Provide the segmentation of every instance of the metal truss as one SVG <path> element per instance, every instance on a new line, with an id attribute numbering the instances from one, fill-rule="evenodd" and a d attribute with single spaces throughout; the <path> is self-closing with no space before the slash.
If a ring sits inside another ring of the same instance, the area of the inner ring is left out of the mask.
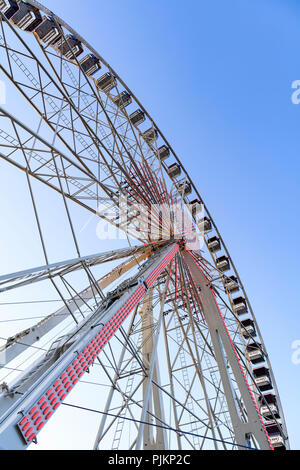
<path id="1" fill-rule="evenodd" d="M 255 316 L 243 284 L 219 230 L 188 172 L 151 116 L 111 66 L 67 23 L 36 1 L 18 2 L 17 7 L 32 12 L 26 19 L 45 14 L 60 42 L 52 42 L 8 15 L 7 0 L 0 3 L 0 72 L 15 94 L 17 106 L 0 107 L 0 163 L 24 177 L 44 260 L 35 268 L 0 276 L 0 295 L 5 296 L 30 292 L 34 302 L 41 286 L 57 296 L 61 306 L 53 312 L 45 311 L 42 319 L 6 338 L 0 350 L 1 391 L 0 396 L 0 447 L 7 449 L 22 449 L 37 441 L 39 433 L 58 408 L 60 413 L 73 388 L 84 382 L 82 378 L 88 371 L 94 381 L 89 384 L 99 387 L 99 411 L 102 415 L 93 449 L 252 449 L 289 448 L 287 430 L 279 394 L 269 357 Z M 127 248 L 84 256 L 79 242 L 75 208 L 100 219 L 119 230 L 128 241 Z M 44 202 L 38 188 L 48 191 L 63 207 L 66 225 L 71 234 L 75 257 L 61 262 L 50 262 L 50 236 L 43 224 L 41 213 Z M 275 403 L 269 402 L 255 368 L 264 368 Z M 96 69 L 85 68 L 83 58 L 91 58 Z M 174 205 L 183 216 L 178 225 L 174 218 Z M 109 77 L 109 85 L 101 85 L 103 77 Z M 131 238 L 139 245 L 131 247 Z"/>
<path id="2" fill-rule="evenodd" d="M 179 248 L 177 244 L 173 244 L 159 251 L 144 267 L 140 269 L 138 275 L 130 279 L 123 288 L 118 290 L 118 294 L 111 295 L 105 298 L 98 308 L 70 333 L 56 341 L 47 353 L 38 360 L 29 370 L 24 372 L 18 380 L 9 387 L 1 397 L 1 407 L 2 413 L 0 425 L 0 442 L 2 448 L 23 448 L 36 439 L 38 433 L 64 400 L 85 372 L 92 366 L 100 352 L 152 286 L 156 280 L 172 260 Z"/>

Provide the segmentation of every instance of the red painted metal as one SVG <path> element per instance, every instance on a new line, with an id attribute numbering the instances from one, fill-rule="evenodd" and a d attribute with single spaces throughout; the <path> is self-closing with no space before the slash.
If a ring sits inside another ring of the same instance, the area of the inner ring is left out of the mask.
<path id="1" fill-rule="evenodd" d="M 244 379 L 255 409 L 258 415 L 259 420 L 266 435 L 268 442 L 272 451 L 274 449 L 261 414 L 259 409 L 253 392 L 250 385 L 243 366 L 241 362 L 235 346 L 228 329 L 223 315 L 222 315 L 214 290 L 210 288 L 215 303 L 222 322 L 224 326 L 226 333 L 228 337 L 235 356 Z M 198 264 L 195 260 L 191 252 L 187 250 L 193 261 L 204 278 L 209 284 L 209 280 L 204 273 Z"/>
<path id="2" fill-rule="evenodd" d="M 26 442 L 30 443 L 35 440 L 37 435 L 70 393 L 78 382 L 94 363 L 96 359 L 106 345 L 129 315 L 143 298 L 147 292 L 147 287 L 151 288 L 167 266 L 172 261 L 179 250 L 179 244 L 176 244 L 161 262 L 146 279 L 146 286 L 142 283 L 111 319 L 95 336 L 66 369 L 65 371 L 44 394 L 31 409 L 25 413 L 22 419 L 18 424 L 19 429 Z"/>

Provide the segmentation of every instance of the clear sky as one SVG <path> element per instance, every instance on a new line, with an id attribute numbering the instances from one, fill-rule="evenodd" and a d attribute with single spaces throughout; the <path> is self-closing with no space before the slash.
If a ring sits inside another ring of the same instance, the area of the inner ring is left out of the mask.
<path id="1" fill-rule="evenodd" d="M 130 0 L 62 0 L 45 0 L 45 4 L 78 31 L 116 70 L 148 110 L 171 143 L 191 175 L 214 217 L 233 257 L 250 297 L 269 352 L 285 409 L 292 447 L 300 449 L 299 425 L 300 367 L 292 362 L 292 343 L 300 338 L 298 294 L 299 286 L 299 208 L 300 105 L 291 104 L 292 82 L 300 78 L 300 3 L 296 0 L 195 0 L 154 0 L 150 1 Z"/>

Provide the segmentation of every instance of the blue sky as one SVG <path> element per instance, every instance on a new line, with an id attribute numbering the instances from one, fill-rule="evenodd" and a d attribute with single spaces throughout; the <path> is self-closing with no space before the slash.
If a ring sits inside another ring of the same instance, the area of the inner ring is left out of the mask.
<path id="1" fill-rule="evenodd" d="M 188 170 L 212 213 L 234 259 L 254 307 L 271 359 L 281 394 L 293 448 L 300 448 L 299 427 L 300 367 L 292 364 L 292 343 L 300 338 L 298 295 L 299 283 L 299 199 L 300 105 L 291 104 L 292 82 L 300 78 L 299 42 L 300 38 L 300 6 L 297 0 L 187 0 L 183 3 L 176 0 L 153 1 L 127 0 L 113 0 L 106 2 L 91 0 L 47 0 L 46 5 L 78 31 L 116 70 L 152 115 Z M 2 190 L 0 198 L 7 196 L 7 191 Z"/>

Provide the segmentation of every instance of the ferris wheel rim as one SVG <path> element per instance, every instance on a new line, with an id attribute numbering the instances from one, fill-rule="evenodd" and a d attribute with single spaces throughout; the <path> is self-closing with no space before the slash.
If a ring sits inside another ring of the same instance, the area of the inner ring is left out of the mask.
<path id="1" fill-rule="evenodd" d="M 192 179 L 172 147 L 156 123 L 142 104 L 131 90 L 117 73 L 95 49 L 81 36 L 63 20 L 50 10 L 34 0 L 27 0 L 28 3 L 38 8 L 46 14 L 51 16 L 62 26 L 72 34 L 73 34 L 86 46 L 88 50 L 96 56 L 111 72 L 115 76 L 125 89 L 132 97 L 148 118 L 172 153 L 172 154 L 184 172 L 188 180 L 191 184 L 196 194 L 203 205 L 208 216 L 211 221 L 216 232 L 222 244 L 222 246 L 231 263 L 232 269 L 236 275 L 252 316 L 257 326 L 258 334 L 267 355 L 266 359 L 270 369 L 273 379 L 274 388 L 280 404 L 280 396 L 273 371 L 272 366 L 270 362 L 262 335 L 252 307 L 249 299 L 240 276 L 230 254 L 230 253 L 217 226 L 212 216 Z M 285 420 L 282 406 L 281 409 L 281 418 L 285 425 Z"/>
<path id="2" fill-rule="evenodd" d="M 225 252 L 229 259 L 233 270 L 239 282 L 242 291 L 248 304 L 250 312 L 256 324 L 259 337 L 266 353 L 268 352 L 253 308 L 243 283 L 226 243 L 225 243 L 220 231 L 203 199 L 188 172 L 173 148 L 159 127 L 143 105 L 136 96 L 111 65 L 74 29 L 52 11 L 35 0 L 28 0 L 28 3 L 41 9 L 44 13 L 52 16 L 72 34 L 76 36 L 111 72 L 119 81 L 125 89 L 132 97 L 148 118 L 158 132 L 164 142 L 171 151 L 172 154 L 181 167 L 192 186 L 213 225 L 216 232 L 221 242 Z M 275 376 L 268 354 L 267 355 L 267 360 L 274 383 L 274 388 L 278 397 L 280 402 L 280 396 Z M 280 404 L 282 414 L 282 418 L 286 429 L 286 425 L 282 405 Z"/>

